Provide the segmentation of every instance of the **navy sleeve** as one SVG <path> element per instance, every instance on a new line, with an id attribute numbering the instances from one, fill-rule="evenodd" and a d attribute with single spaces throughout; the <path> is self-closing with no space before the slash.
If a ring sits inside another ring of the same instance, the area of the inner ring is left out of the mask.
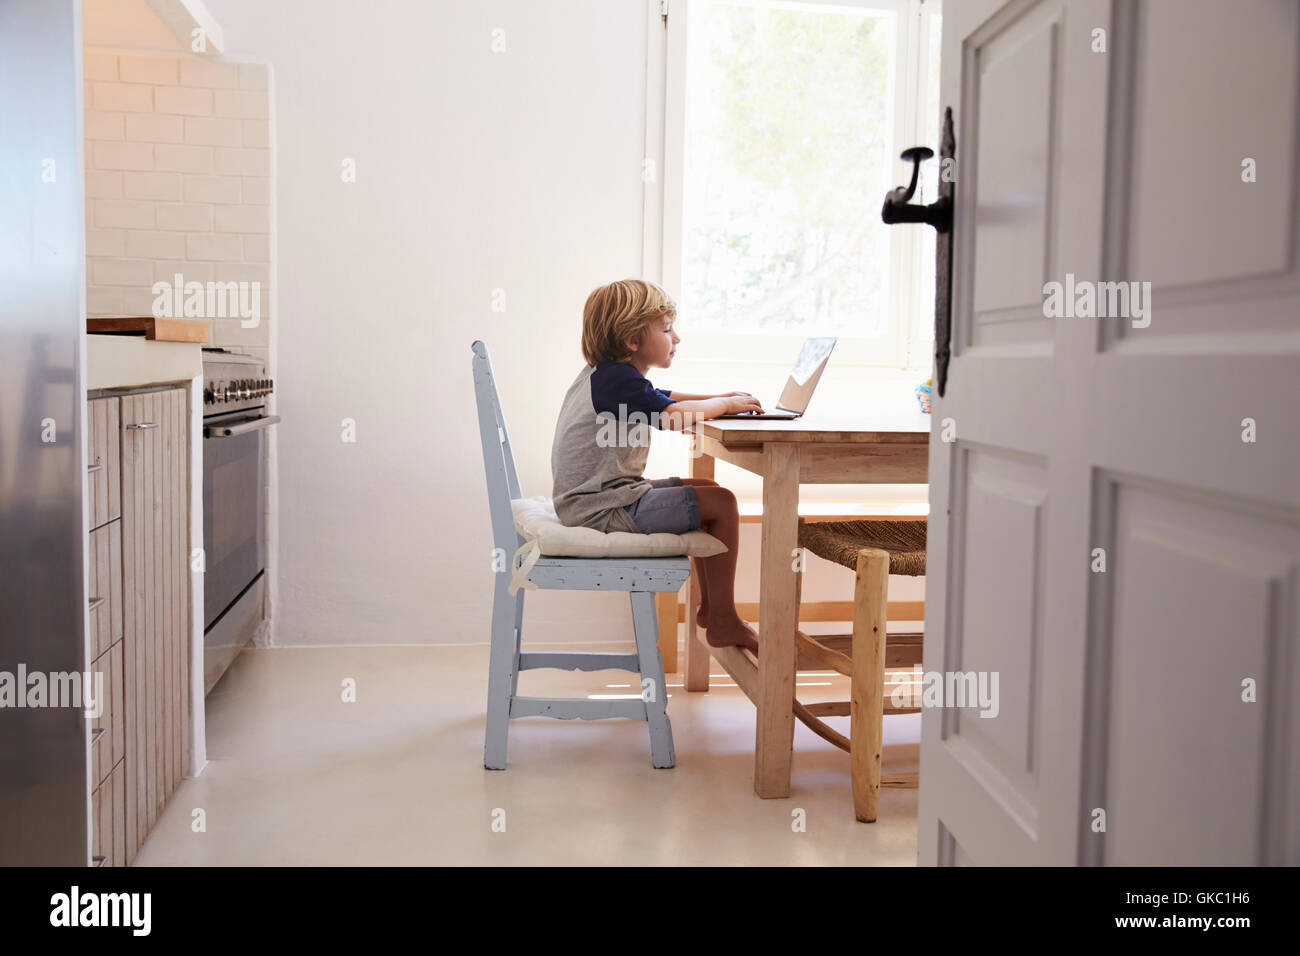
<path id="1" fill-rule="evenodd" d="M 640 412 L 648 421 L 657 425 L 657 414 L 673 403 L 666 390 L 655 389 L 650 381 L 640 374 L 632 365 L 625 363 L 608 363 L 598 366 L 591 377 L 592 402 L 597 414 L 608 414 L 618 418 L 621 409 L 625 416 Z"/>

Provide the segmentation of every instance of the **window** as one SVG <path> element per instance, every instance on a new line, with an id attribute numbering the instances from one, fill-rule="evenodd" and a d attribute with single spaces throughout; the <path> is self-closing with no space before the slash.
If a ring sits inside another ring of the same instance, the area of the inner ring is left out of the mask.
<path id="1" fill-rule="evenodd" d="M 839 336 L 834 365 L 930 369 L 933 336 L 934 232 L 926 227 L 883 225 L 879 212 L 886 192 L 911 174 L 897 154 L 920 141 L 937 150 L 940 16 L 934 0 L 671 0 L 666 111 L 663 281 L 679 302 L 679 331 L 689 338 L 692 363 L 777 364 L 788 369 L 804 336 Z M 931 202 L 935 195 L 937 160 L 930 160 L 914 201 Z"/>

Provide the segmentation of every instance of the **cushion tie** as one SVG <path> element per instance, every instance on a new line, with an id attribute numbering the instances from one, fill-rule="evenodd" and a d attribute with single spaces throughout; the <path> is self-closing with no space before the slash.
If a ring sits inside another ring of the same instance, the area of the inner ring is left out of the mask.
<path id="1" fill-rule="evenodd" d="M 542 554 L 538 538 L 527 541 L 516 550 L 511 562 L 513 570 L 508 592 L 512 596 L 516 594 L 521 587 L 532 590 L 537 589 L 537 584 L 528 580 L 528 576 Z M 521 564 L 519 559 L 527 551 Z"/>

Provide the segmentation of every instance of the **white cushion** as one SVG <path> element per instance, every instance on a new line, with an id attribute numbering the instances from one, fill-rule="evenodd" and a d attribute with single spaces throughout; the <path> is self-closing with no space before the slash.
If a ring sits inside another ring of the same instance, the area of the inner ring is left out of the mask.
<path id="1" fill-rule="evenodd" d="M 726 545 L 714 536 L 699 530 L 679 534 L 665 533 L 642 534 L 625 532 L 606 533 L 590 528 L 565 526 L 559 521 L 551 499 L 543 496 L 511 500 L 515 528 L 526 541 L 537 543 L 540 554 L 552 556 L 591 557 L 654 557 L 687 555 L 697 557 L 707 557 L 727 551 Z"/>

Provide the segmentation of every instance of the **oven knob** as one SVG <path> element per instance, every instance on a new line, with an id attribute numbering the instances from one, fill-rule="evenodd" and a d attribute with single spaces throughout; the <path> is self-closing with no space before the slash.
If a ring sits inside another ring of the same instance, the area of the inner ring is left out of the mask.
<path id="1" fill-rule="evenodd" d="M 205 404 L 213 404 L 215 401 L 215 387 L 213 383 L 209 382 L 203 393 L 203 400 Z"/>

